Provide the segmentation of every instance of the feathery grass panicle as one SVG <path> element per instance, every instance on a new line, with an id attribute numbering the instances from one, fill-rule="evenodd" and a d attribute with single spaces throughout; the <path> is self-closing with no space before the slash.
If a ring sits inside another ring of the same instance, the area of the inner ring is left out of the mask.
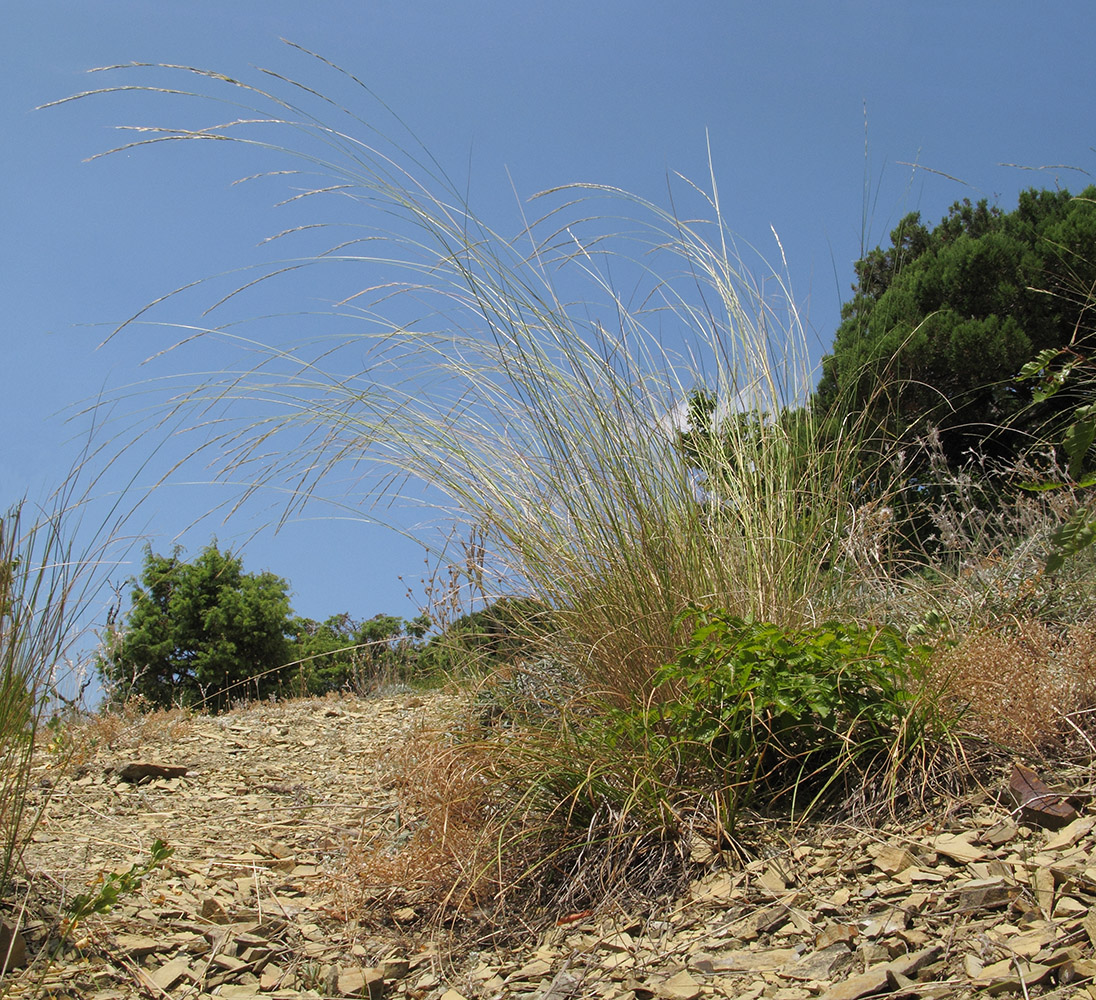
<path id="1" fill-rule="evenodd" d="M 220 474 L 252 492 L 269 487 L 288 494 L 285 517 L 318 496 L 376 516 L 412 482 L 450 517 L 482 532 L 507 585 L 554 608 L 549 639 L 564 638 L 593 683 L 619 695 L 648 691 L 652 674 L 674 651 L 671 622 L 687 603 L 698 601 L 769 620 L 795 623 L 817 620 L 826 558 L 846 516 L 856 428 L 831 429 L 805 405 L 813 382 L 806 334 L 783 268 L 757 281 L 735 246 L 712 178 L 709 192 L 686 182 L 676 197 L 699 202 L 709 221 L 699 221 L 610 188 L 588 185 L 545 191 L 543 215 L 509 240 L 480 220 L 412 133 L 405 146 L 388 140 L 365 119 L 291 78 L 266 71 L 264 87 L 192 67 L 108 67 L 112 73 L 164 73 L 171 84 L 121 84 L 76 96 L 146 90 L 173 99 L 214 99 L 240 117 L 191 130 L 142 126 L 125 150 L 166 141 L 227 140 L 255 148 L 276 176 L 318 174 L 291 202 L 338 196 L 349 233 L 315 253 L 271 265 L 218 299 L 218 307 L 291 269 L 338 263 L 355 276 L 328 312 L 344 332 L 336 339 L 280 347 L 226 328 L 205 331 L 259 353 L 259 361 L 177 395 L 174 406 L 205 424 L 201 448 L 220 454 Z M 688 424 L 689 400 L 700 396 L 715 400 L 705 428 Z M 308 222 L 278 235 L 314 238 L 328 227 Z M 359 81 L 323 60 L 340 84 L 371 93 Z M 350 475 L 349 496 L 332 498 L 331 485 Z"/>

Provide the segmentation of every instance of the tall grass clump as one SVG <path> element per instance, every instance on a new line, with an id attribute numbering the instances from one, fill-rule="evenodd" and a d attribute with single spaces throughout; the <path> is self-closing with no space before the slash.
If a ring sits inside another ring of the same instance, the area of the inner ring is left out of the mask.
<path id="1" fill-rule="evenodd" d="M 283 518 L 323 499 L 363 517 L 384 518 L 389 505 L 414 496 L 482 541 L 483 555 L 467 582 L 486 598 L 519 597 L 538 609 L 525 625 L 536 634 L 528 664 L 564 665 L 580 678 L 579 693 L 524 741 L 500 740 L 496 780 L 514 791 L 511 816 L 581 826 L 586 837 L 605 842 L 604 826 L 654 831 L 655 839 L 682 826 L 675 780 L 700 781 L 699 798 L 718 785 L 722 770 L 697 780 L 693 765 L 719 750 L 702 746 L 684 770 L 661 706 L 691 698 L 696 671 L 723 669 L 701 661 L 678 672 L 682 611 L 709 608 L 722 622 L 765 623 L 790 646 L 841 611 L 833 568 L 866 477 L 860 427 L 817 412 L 808 404 L 815 381 L 806 329 L 789 284 L 779 242 L 777 269 L 732 236 L 713 173 L 706 188 L 675 178 L 670 210 L 615 188 L 584 184 L 542 192 L 512 239 L 474 213 L 456 186 L 398 118 L 388 118 L 401 143 L 311 87 L 266 70 L 255 84 L 194 68 L 136 65 L 106 69 L 127 79 L 68 100 L 150 93 L 205 109 L 211 98 L 229 108 L 227 118 L 188 128 L 142 126 L 120 150 L 183 142 L 234 143 L 261 156 L 264 178 L 299 184 L 284 201 L 290 224 L 275 239 L 301 241 L 304 254 L 264 263 L 216 298 L 223 324 L 185 329 L 178 348 L 213 339 L 242 348 L 245 364 L 169 393 L 166 426 L 185 415 L 201 434 L 194 453 L 211 455 L 219 476 L 252 493 L 268 489 L 286 497 Z M 319 285 L 328 273 L 337 283 L 312 339 L 299 333 L 246 333 L 229 311 L 274 281 L 307 269 Z M 872 712 L 872 741 L 896 731 L 883 757 L 901 746 L 905 698 L 894 692 L 888 704 L 842 702 L 810 716 L 838 745 Z M 749 722 L 749 691 L 731 720 L 713 693 L 697 711 L 690 739 L 748 743 L 796 715 L 781 708 L 779 683 L 761 729 Z M 321 223 L 292 213 L 336 199 L 342 223 Z M 844 683 L 839 663 L 820 658 L 819 683 L 833 693 Z M 373 98 L 359 80 L 320 59 L 339 87 Z M 732 823 L 739 801 L 717 808 L 717 825 Z M 848 687 L 850 697 L 874 676 L 870 670 Z M 788 774 L 801 748 L 789 735 Z M 144 309 L 130 324 L 155 319 Z M 793 668 L 773 660 L 785 680 Z M 731 683 L 723 674 L 704 690 Z"/>
<path id="2" fill-rule="evenodd" d="M 286 516 L 350 478 L 350 490 L 336 499 L 376 518 L 412 483 L 444 516 L 482 534 L 503 588 L 553 608 L 549 638 L 564 642 L 592 683 L 617 694 L 643 692 L 675 648 L 671 623 L 689 602 L 711 603 L 736 613 L 793 625 L 817 620 L 828 556 L 848 511 L 856 428 L 831 428 L 806 405 L 814 381 L 807 335 L 783 269 L 766 269 L 753 250 L 745 262 L 726 223 L 713 176 L 709 191 L 682 181 L 682 193 L 705 217 L 688 217 L 616 190 L 587 184 L 538 195 L 539 216 L 511 240 L 475 216 L 455 186 L 409 131 L 402 145 L 307 85 L 264 70 L 264 87 L 195 68 L 136 66 L 107 68 L 125 74 L 167 74 L 76 95 L 148 91 L 173 99 L 214 99 L 229 106 L 234 117 L 191 129 L 142 126 L 124 150 L 166 142 L 231 141 L 260 153 L 268 176 L 305 180 L 291 195 L 292 204 L 338 198 L 343 224 L 296 223 L 278 236 L 309 241 L 309 253 L 263 265 L 219 302 L 250 293 L 289 271 L 326 265 L 353 276 L 318 319 L 339 331 L 313 340 L 296 333 L 288 344 L 226 326 L 185 331 L 187 340 L 219 338 L 258 354 L 259 360 L 173 396 L 173 405 L 203 415 L 203 448 L 216 457 L 221 475 L 254 490 L 289 491 Z M 341 84 L 371 96 L 358 80 L 327 65 Z"/>
<path id="3" fill-rule="evenodd" d="M 43 517 L 28 524 L 21 503 L 0 516 L 0 899 L 7 899 L 13 873 L 39 812 L 28 801 L 36 739 L 48 704 L 54 673 L 72 637 L 73 573 L 69 544 L 56 517 Z"/>

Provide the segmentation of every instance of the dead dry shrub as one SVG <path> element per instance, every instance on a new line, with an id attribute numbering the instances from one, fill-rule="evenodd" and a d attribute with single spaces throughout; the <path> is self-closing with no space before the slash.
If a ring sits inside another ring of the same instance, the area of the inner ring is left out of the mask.
<path id="1" fill-rule="evenodd" d="M 347 867 L 336 888 L 340 908 L 367 922 L 427 922 L 450 933 L 450 948 L 489 938 L 497 944 L 564 914 L 671 896 L 684 886 L 681 845 L 631 831 L 623 817 L 603 816 L 586 830 L 575 828 L 564 802 L 547 809 L 542 799 L 529 794 L 529 785 L 537 783 L 523 770 L 531 751 L 517 748 L 530 734 L 475 735 L 423 731 L 408 741 L 391 765 L 388 781 L 399 797 L 400 807 L 386 828 L 349 851 Z"/>
<path id="2" fill-rule="evenodd" d="M 401 805 L 389 825 L 350 851 L 346 885 L 352 908 L 386 917 L 399 908 L 412 907 L 419 917 L 449 922 L 457 914 L 497 899 L 505 888 L 511 869 L 521 861 L 517 851 L 505 857 L 499 848 L 502 825 L 501 809 L 493 790 L 492 767 L 481 747 L 454 743 L 443 733 L 423 731 L 407 742 L 391 764 L 387 782 L 397 793 Z"/>
<path id="3" fill-rule="evenodd" d="M 961 702 L 964 728 L 1014 751 L 1047 754 L 1067 753 L 1086 728 L 1093 728 L 1091 711 L 1096 705 L 1096 621 L 1059 626 L 1023 619 L 998 628 L 973 633 L 941 656 L 937 669 L 946 677 L 950 694 Z"/>

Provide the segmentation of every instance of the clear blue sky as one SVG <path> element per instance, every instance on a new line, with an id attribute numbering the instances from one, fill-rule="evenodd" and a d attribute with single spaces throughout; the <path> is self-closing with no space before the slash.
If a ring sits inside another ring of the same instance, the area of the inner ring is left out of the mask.
<path id="1" fill-rule="evenodd" d="M 354 71 L 404 118 L 469 193 L 473 209 L 505 233 L 520 228 L 517 199 L 558 184 L 585 180 L 619 186 L 664 203 L 668 173 L 706 178 L 708 132 L 725 215 L 743 239 L 772 252 L 771 226 L 780 234 L 797 296 L 821 352 L 828 348 L 862 243 L 878 244 L 905 212 L 916 209 L 935 223 L 959 197 L 986 198 L 1009 211 L 1025 186 L 1082 188 L 1091 178 L 1072 170 L 1023 171 L 1012 166 L 1071 165 L 1096 173 L 1096 61 L 1092 57 L 1096 9 L 1090 0 L 1041 5 L 1013 0 L 914 3 L 699 0 L 466 0 L 185 1 L 171 4 L 143 0 L 10 0 L 0 20 L 0 231 L 2 235 L 3 389 L 0 393 L 0 503 L 42 494 L 66 474 L 86 423 L 64 419 L 81 399 L 146 377 L 139 363 L 166 340 L 135 328 L 97 351 L 106 332 L 152 299 L 187 282 L 268 258 L 259 241 L 283 228 L 273 188 L 231 186 L 232 180 L 270 164 L 181 147 L 82 162 L 117 142 L 114 124 L 166 122 L 155 102 L 105 98 L 38 112 L 34 107 L 95 85 L 85 69 L 130 61 L 191 64 L 242 77 L 260 65 L 326 85 L 316 67 L 278 41 L 286 37 Z M 322 519 L 255 534 L 270 511 L 190 525 L 224 496 L 198 486 L 176 485 L 157 491 L 134 523 L 162 551 L 180 538 L 192 554 L 212 536 L 244 548 L 245 565 L 288 577 L 298 613 L 321 618 L 335 612 L 414 614 L 397 575 L 417 584 L 423 556 L 394 533 L 355 521 Z M 150 416 L 147 430 L 103 485 L 118 489 L 146 458 L 145 484 L 163 471 Z M 291 281 L 276 300 L 252 303 L 256 313 L 312 308 L 306 284 Z M 199 322 L 200 299 L 179 299 L 162 318 L 178 323 Z"/>

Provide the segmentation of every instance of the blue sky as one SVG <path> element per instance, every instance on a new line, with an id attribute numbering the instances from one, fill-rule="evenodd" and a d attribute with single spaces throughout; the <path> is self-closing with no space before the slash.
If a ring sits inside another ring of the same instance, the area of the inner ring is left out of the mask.
<path id="1" fill-rule="evenodd" d="M 212 155 L 208 149 L 161 148 L 83 162 L 119 141 L 114 125 L 175 123 L 156 99 L 117 96 L 35 111 L 36 106 L 94 86 L 85 69 L 134 61 L 189 64 L 243 77 L 262 65 L 326 87 L 332 80 L 278 39 L 287 37 L 356 73 L 407 122 L 468 194 L 474 211 L 505 234 L 519 231 L 522 200 L 547 187 L 585 181 L 616 185 L 663 204 L 672 172 L 705 181 L 709 142 L 728 224 L 746 241 L 775 254 L 771 228 L 777 230 L 818 354 L 828 348 L 864 242 L 874 247 L 910 209 L 935 223 L 955 199 L 985 197 L 1009 211 L 1025 186 L 1082 188 L 1091 178 L 1072 169 L 1022 170 L 1015 166 L 1067 165 L 1096 173 L 1096 62 L 1090 57 L 1096 11 L 1090 1 L 1037 5 L 1016 0 L 954 3 L 554 1 L 361 0 L 185 2 L 14 0 L 5 7 L 0 55 L 0 135 L 4 390 L 1 395 L 0 502 L 40 497 L 61 480 L 78 453 L 88 421 L 73 416 L 82 401 L 148 377 L 140 362 L 167 342 L 165 332 L 132 327 L 99 350 L 108 331 L 148 302 L 187 282 L 272 258 L 260 241 L 284 228 L 273 189 L 231 182 L 270 165 L 249 154 Z M 422 554 L 392 531 L 352 520 L 319 518 L 264 531 L 270 507 L 248 508 L 229 521 L 203 516 L 227 494 L 182 482 L 155 491 L 132 523 L 161 552 L 179 538 L 193 553 L 215 534 L 224 544 L 244 545 L 245 566 L 287 577 L 298 613 L 320 618 L 338 612 L 412 614 L 421 595 Z M 148 413 L 136 441 L 96 488 L 102 493 L 155 481 L 174 452 Z M 322 291 L 295 280 L 250 305 L 257 314 L 311 308 Z M 160 316 L 165 322 L 196 323 L 205 299 L 182 296 Z M 417 592 L 409 601 L 400 574 Z M 188 363 L 216 366 L 216 356 Z"/>

